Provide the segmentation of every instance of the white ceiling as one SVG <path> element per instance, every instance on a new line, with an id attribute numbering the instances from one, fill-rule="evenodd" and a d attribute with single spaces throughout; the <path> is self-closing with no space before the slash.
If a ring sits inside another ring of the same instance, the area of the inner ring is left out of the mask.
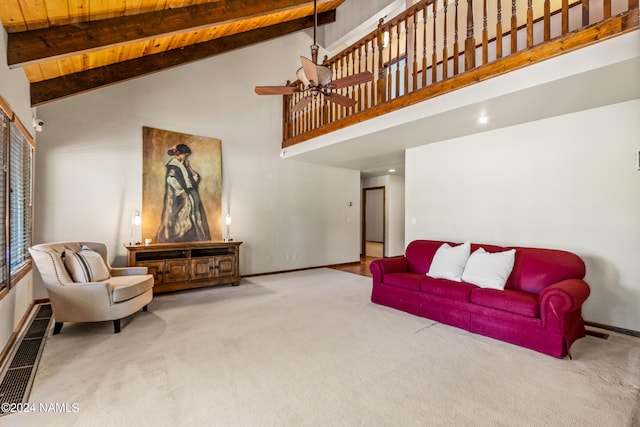
<path id="1" fill-rule="evenodd" d="M 488 80 L 437 97 L 284 149 L 283 158 L 350 169 L 360 170 L 363 177 L 387 175 L 389 168 L 395 168 L 400 175 L 404 174 L 404 151 L 409 148 L 471 134 L 640 98 L 640 31 L 636 31 Z M 487 125 L 480 125 L 477 120 L 483 113 L 489 117 Z"/>

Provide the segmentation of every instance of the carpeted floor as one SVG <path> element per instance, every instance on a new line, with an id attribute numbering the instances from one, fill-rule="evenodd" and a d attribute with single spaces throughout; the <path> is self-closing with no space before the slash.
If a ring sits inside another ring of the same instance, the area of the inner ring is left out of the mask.
<path id="1" fill-rule="evenodd" d="M 572 346 L 573 361 L 557 359 L 370 303 L 370 278 L 329 269 L 312 270 L 244 279 L 239 287 L 216 287 L 156 296 L 148 313 L 141 312 L 124 322 L 121 334 L 112 334 L 112 323 L 66 324 L 61 334 L 47 340 L 30 399 L 35 405 L 35 413 L 17 413 L 0 417 L 0 426 L 343 426 L 629 426 L 640 425 L 640 339 L 612 333 L 608 340 L 588 336 Z"/>

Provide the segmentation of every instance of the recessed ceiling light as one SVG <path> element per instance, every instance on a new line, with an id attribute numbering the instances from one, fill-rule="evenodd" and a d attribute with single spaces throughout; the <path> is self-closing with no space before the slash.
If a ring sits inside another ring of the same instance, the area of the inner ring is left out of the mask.
<path id="1" fill-rule="evenodd" d="M 392 173 L 396 172 L 396 169 L 391 168 L 393 169 L 388 169 L 388 172 Z"/>
<path id="2" fill-rule="evenodd" d="M 484 124 L 488 123 L 489 120 L 487 116 L 483 115 L 478 118 L 478 123 L 480 124 Z"/>

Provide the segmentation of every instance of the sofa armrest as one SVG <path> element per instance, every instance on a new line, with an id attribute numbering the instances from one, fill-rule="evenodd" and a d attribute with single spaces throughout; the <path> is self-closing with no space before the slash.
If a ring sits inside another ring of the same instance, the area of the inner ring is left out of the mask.
<path id="1" fill-rule="evenodd" d="M 54 316 L 57 322 L 74 322 L 95 321 L 108 319 L 110 314 L 110 308 L 113 304 L 112 289 L 112 285 L 107 281 L 102 282 L 72 283 L 61 285 L 47 287 L 48 295 L 54 310 Z"/>
<path id="2" fill-rule="evenodd" d="M 120 276 L 143 275 L 148 273 L 148 267 L 127 267 L 115 268 L 111 267 L 110 270 L 110 274 L 115 277 Z"/>
<path id="3" fill-rule="evenodd" d="M 377 284 L 382 283 L 384 275 L 387 274 L 409 271 L 409 265 L 407 259 L 403 255 L 398 257 L 384 258 L 373 261 L 370 265 L 370 270 L 373 276 L 374 285 Z"/>
<path id="4" fill-rule="evenodd" d="M 590 293 L 590 289 L 587 283 L 580 279 L 569 279 L 554 284 L 544 289 L 540 294 L 540 315 L 545 327 L 556 327 L 562 330 L 563 328 L 564 314 L 580 310 Z"/>

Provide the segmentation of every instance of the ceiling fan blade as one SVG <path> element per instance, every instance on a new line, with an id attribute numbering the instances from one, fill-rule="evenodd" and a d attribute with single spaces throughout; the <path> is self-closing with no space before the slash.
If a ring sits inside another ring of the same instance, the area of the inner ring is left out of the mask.
<path id="1" fill-rule="evenodd" d="M 306 96 L 308 97 L 303 98 L 293 106 L 292 111 L 293 112 L 295 113 L 300 111 L 304 109 L 311 101 L 311 96 Z"/>
<path id="2" fill-rule="evenodd" d="M 347 107 L 353 107 L 357 102 L 357 101 L 337 93 L 324 93 L 326 99 L 328 100 Z"/>
<path id="3" fill-rule="evenodd" d="M 317 85 L 319 81 L 318 76 L 318 71 L 315 63 L 305 57 L 301 56 L 300 58 L 305 75 L 308 81 L 313 85 Z"/>
<path id="4" fill-rule="evenodd" d="M 351 76 L 347 76 L 333 81 L 328 86 L 333 89 L 333 88 L 338 89 L 354 85 L 365 83 L 373 80 L 374 75 L 370 72 L 366 71 Z"/>
<path id="5" fill-rule="evenodd" d="M 255 93 L 259 95 L 286 95 L 295 93 L 301 91 L 297 87 L 291 86 L 255 86 Z"/>

